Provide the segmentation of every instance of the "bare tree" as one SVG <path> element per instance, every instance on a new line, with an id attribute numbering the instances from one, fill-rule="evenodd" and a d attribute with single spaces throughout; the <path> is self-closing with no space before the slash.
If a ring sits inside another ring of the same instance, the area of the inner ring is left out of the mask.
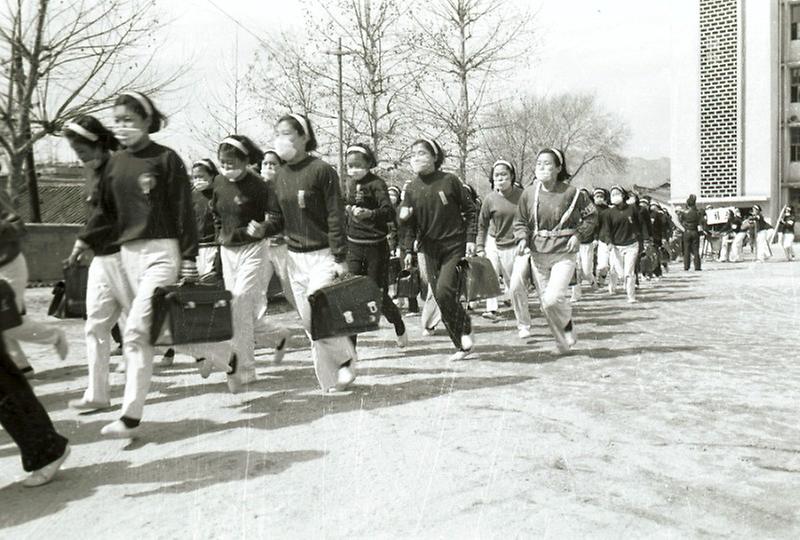
<path id="1" fill-rule="evenodd" d="M 10 167 L 8 184 L 5 188 L 14 201 L 26 178 L 30 195 L 32 220 L 40 221 L 37 180 L 33 150 L 35 143 L 46 136 L 58 133 L 65 122 L 74 117 L 95 112 L 108 106 L 112 99 L 123 89 L 136 90 L 151 94 L 173 83 L 184 71 L 178 70 L 167 77 L 158 77 L 150 66 L 156 50 L 153 36 L 161 25 L 153 9 L 155 2 L 151 0 L 99 0 L 91 2 L 75 0 L 52 3 L 48 0 L 10 0 L 8 13 L 0 16 L 0 45 L 2 68 L 0 74 L 0 147 L 7 155 Z"/>
<path id="2" fill-rule="evenodd" d="M 508 0 L 437 0 L 427 6 L 426 12 L 432 16 L 421 20 L 415 17 L 420 36 L 418 73 L 415 86 L 416 105 L 424 118 L 430 119 L 432 128 L 448 135 L 457 146 L 458 170 L 462 179 L 466 180 L 468 163 L 476 148 L 474 141 L 484 108 L 492 103 L 487 100 L 490 90 L 496 90 L 501 75 L 507 70 L 525 60 L 534 49 L 533 13 Z"/>
<path id="3" fill-rule="evenodd" d="M 513 160 L 517 168 L 518 177 L 526 183 L 532 177 L 536 155 L 541 148 L 556 147 L 565 152 L 573 178 L 588 170 L 595 172 L 622 172 L 625 167 L 625 158 L 620 153 L 629 135 L 625 122 L 614 114 L 603 109 L 593 94 L 564 93 L 552 97 L 528 95 L 519 96 L 515 99 L 495 106 L 487 116 L 486 123 L 492 127 L 483 130 L 483 145 L 487 167 L 496 159 L 501 158 Z"/>

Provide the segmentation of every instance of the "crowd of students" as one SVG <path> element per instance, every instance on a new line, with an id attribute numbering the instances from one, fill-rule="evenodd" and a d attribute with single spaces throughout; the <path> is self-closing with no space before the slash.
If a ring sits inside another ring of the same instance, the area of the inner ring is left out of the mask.
<path id="1" fill-rule="evenodd" d="M 618 185 L 591 191 L 571 185 L 566 156 L 556 147 L 539 151 L 533 179 L 524 189 L 513 164 L 501 158 L 493 163 L 488 181 L 492 191 L 481 203 L 474 189 L 442 167 L 446 155 L 437 140 L 423 137 L 412 143 L 410 164 L 415 176 L 401 188 L 390 186 L 374 172 L 378 161 L 369 146 L 357 143 L 346 148 L 347 188 L 343 193 L 336 170 L 313 154 L 318 144 L 309 118 L 291 112 L 276 121 L 274 145 L 263 151 L 248 137 L 234 133 L 219 142 L 215 158 L 197 159 L 188 170 L 176 152 L 150 139 L 167 121 L 148 96 L 129 91 L 115 99 L 111 131 L 90 115 L 66 123 L 62 131 L 90 175 L 89 217 L 66 263 L 74 266 L 91 250 L 86 305 L 85 341 L 89 375 L 84 396 L 69 403 L 78 412 L 110 408 L 109 368 L 113 326 L 122 328 L 125 386 L 120 417 L 102 428 L 103 437 L 132 439 L 138 436 L 151 381 L 156 350 L 150 339 L 155 288 L 218 274 L 232 295 L 232 340 L 178 349 L 194 357 L 202 378 L 221 370 L 234 394 L 256 379 L 255 342 L 263 334 L 272 339 L 274 363 L 280 362 L 288 345 L 288 330 L 273 324 L 267 314 L 267 287 L 275 274 L 310 339 L 313 365 L 320 388 L 325 393 L 343 392 L 355 381 L 358 356 L 355 336 L 312 339 L 310 294 L 345 274 L 369 276 L 381 290 L 381 313 L 393 325 L 398 348 L 409 344 L 409 330 L 397 302 L 389 295 L 391 260 L 398 257 L 405 268 L 418 267 L 425 285 L 419 299 L 412 296 L 404 307 L 420 318 L 422 336 L 430 336 L 442 322 L 454 346 L 452 361 L 468 358 L 475 346 L 469 305 L 462 303 L 459 276 L 461 259 L 477 255 L 488 258 L 505 285 L 521 340 L 531 337 L 530 291 L 535 289 L 539 305 L 559 351 L 566 352 L 578 342 L 572 307 L 585 286 L 614 294 L 621 285 L 629 302 L 635 302 L 639 279 L 658 279 L 670 261 L 668 242 L 675 224 L 667 209 Z M 54 345 L 63 359 L 68 347 L 62 330 L 24 318 L 24 324 L 4 332 L 0 389 L 5 396 L 0 419 L 20 448 L 29 486 L 49 482 L 69 452 L 67 441 L 56 432 L 23 376 L 28 364 L 17 343 L 21 340 Z M 21 225 L 9 207 L 4 207 L 0 222 L 0 277 L 12 283 L 19 309 L 24 311 L 25 261 L 19 250 Z M 688 259 L 696 250 L 697 223 L 692 203 L 682 219 Z M 486 300 L 485 318 L 497 319 L 498 297 Z"/>

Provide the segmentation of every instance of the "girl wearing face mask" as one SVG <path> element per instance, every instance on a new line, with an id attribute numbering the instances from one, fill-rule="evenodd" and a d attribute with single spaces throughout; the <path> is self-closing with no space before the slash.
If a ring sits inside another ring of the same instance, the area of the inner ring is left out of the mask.
<path id="1" fill-rule="evenodd" d="M 268 289 L 273 276 L 277 274 L 286 300 L 294 309 L 295 305 L 294 299 L 288 279 L 288 251 L 286 245 L 286 240 L 282 232 L 274 235 L 267 237 L 264 252 L 264 260 L 262 264 L 264 285 Z M 272 186 L 270 191 L 274 192 L 274 184 L 277 173 L 283 162 L 274 149 L 269 149 L 264 154 L 261 169 L 262 176 L 266 182 Z M 268 301 L 268 291 L 265 297 L 264 309 L 266 309 Z M 276 355 L 276 363 L 282 360 Z M 281 346 L 279 350 L 283 350 Z"/>
<path id="2" fill-rule="evenodd" d="M 402 348 L 408 344 L 406 328 L 399 310 L 388 294 L 388 280 L 390 251 L 387 237 L 389 232 L 388 225 L 395 217 L 395 210 L 390 201 L 386 184 L 382 179 L 371 172 L 377 162 L 371 149 L 364 143 L 348 146 L 346 153 L 347 174 L 353 181 L 349 183 L 346 202 L 349 219 L 347 231 L 347 265 L 350 272 L 356 275 L 366 275 L 373 279 L 383 292 L 382 313 L 394 327 L 398 346 Z"/>
<path id="3" fill-rule="evenodd" d="M 456 176 L 439 170 L 445 158 L 441 147 L 434 139 L 418 139 L 411 147 L 411 165 L 416 177 L 407 185 L 400 212 L 400 219 L 409 223 L 404 245 L 407 251 L 405 265 L 410 266 L 412 259 L 411 252 L 415 237 L 425 264 L 427 277 L 446 328 L 457 351 L 450 360 L 460 360 L 469 355 L 473 347 L 470 318 L 460 303 L 458 287 L 457 265 L 466 254 L 473 255 L 475 251 L 475 239 L 477 232 L 477 211 L 462 182 Z"/>
<path id="4" fill-rule="evenodd" d="M 210 205 L 213 192 L 214 179 L 219 175 L 219 171 L 211 159 L 206 158 L 195 162 L 192 166 L 191 172 L 192 180 L 192 199 L 198 234 L 199 247 L 196 261 L 198 272 L 201 276 L 215 271 L 215 261 L 218 253 L 218 249 L 215 243 L 215 232 L 213 216 Z"/>
<path id="5" fill-rule="evenodd" d="M 596 288 L 593 269 L 595 253 L 595 245 L 599 223 L 598 223 L 593 234 L 581 239 L 577 260 L 577 283 L 572 286 L 572 301 L 579 301 L 582 296 L 582 282 L 587 281 L 592 289 Z M 590 191 L 584 187 L 579 190 L 585 195 L 587 199 L 590 198 Z"/>
<path id="6" fill-rule="evenodd" d="M 520 339 L 530 338 L 531 320 L 529 310 L 526 279 L 529 257 L 525 255 L 517 255 L 513 232 L 513 226 L 518 202 L 523 190 L 516 182 L 515 168 L 510 162 L 500 159 L 493 164 L 489 179 L 492 191 L 483 201 L 478 219 L 477 254 L 486 256 L 491 261 L 497 275 L 502 277 L 512 301 Z M 486 300 L 486 309 L 490 316 L 485 318 L 495 319 L 498 306 L 497 298 Z"/>
<path id="7" fill-rule="evenodd" d="M 609 209 L 608 201 L 610 196 L 607 190 L 603 188 L 595 188 L 593 192 L 593 199 L 597 213 L 596 240 L 597 238 L 596 251 L 595 282 L 597 287 L 603 287 L 605 283 L 610 267 L 610 247 L 605 240 L 606 236 L 603 232 L 602 227 L 603 221 L 602 214 Z"/>
<path id="8" fill-rule="evenodd" d="M 138 92 L 127 92 L 120 95 L 114 103 L 115 136 L 125 148 L 112 156 L 106 169 L 113 202 L 116 208 L 121 260 L 128 285 L 133 295 L 123 337 L 123 346 L 127 367 L 121 418 L 103 428 L 101 433 L 111 438 L 133 438 L 137 436 L 152 375 L 154 349 L 150 342 L 153 291 L 158 287 L 175 284 L 179 276 L 196 280 L 198 276 L 195 260 L 198 254 L 197 231 L 192 202 L 190 182 L 183 161 L 174 151 L 151 140 L 150 134 L 158 132 L 167 120 L 148 97 Z"/>
<path id="9" fill-rule="evenodd" d="M 541 309 L 555 338 L 559 351 L 566 352 L 576 343 L 577 339 L 572 319 L 572 307 L 566 296 L 576 265 L 576 256 L 581 242 L 594 234 L 597 219 L 595 206 L 587 195 L 567 183 L 569 176 L 563 154 L 559 149 L 542 149 L 537 156 L 535 171 L 536 181 L 525 189 L 520 199 L 514 226 L 514 235 L 517 241 L 518 254 L 523 255 L 530 250 L 532 272 L 536 288 L 540 297 Z"/>
<path id="10" fill-rule="evenodd" d="M 219 246 L 225 288 L 232 293 L 233 338 L 230 342 L 204 345 L 206 355 L 200 367 L 202 376 L 207 378 L 214 367 L 226 371 L 229 390 L 234 393 L 256 379 L 254 346 L 256 329 L 267 331 L 268 324 L 263 320 L 264 290 L 262 263 L 264 259 L 265 236 L 278 232 L 282 227 L 282 221 L 275 194 L 271 186 L 249 167 L 254 145 L 246 136 L 230 135 L 221 141 L 218 148 L 218 156 L 220 176 L 215 177 L 210 205 L 216 231 L 216 241 Z M 285 335 L 280 335 L 278 342 L 285 341 Z"/>
<path id="11" fill-rule="evenodd" d="M 278 171 L 275 181 L 278 200 L 283 217 L 289 255 L 288 274 L 292 292 L 307 334 L 310 339 L 311 309 L 308 298 L 311 293 L 331 283 L 336 276 L 346 272 L 346 247 L 344 204 L 340 191 L 338 175 L 332 167 L 309 153 L 317 148 L 317 141 L 310 122 L 304 115 L 292 113 L 280 118 L 276 126 L 275 152 L 286 163 Z M 356 349 L 348 337 L 336 337 L 311 341 L 311 350 L 317 379 L 324 392 L 342 391 L 355 380 Z"/>
<path id="12" fill-rule="evenodd" d="M 626 191 L 620 186 L 616 185 L 611 188 L 610 193 L 612 206 L 603 215 L 603 222 L 601 226 L 605 233 L 607 242 L 611 247 L 611 264 L 614 270 L 609 281 L 609 292 L 613 293 L 616 288 L 616 275 L 623 279 L 628 301 L 633 304 L 636 300 L 636 266 L 642 242 L 649 241 L 649 228 L 642 223 L 640 209 L 626 201 Z"/>
<path id="13" fill-rule="evenodd" d="M 68 261 L 69 266 L 76 264 L 83 253 L 91 249 L 94 255 L 89 267 L 87 284 L 85 336 L 88 367 L 88 386 L 82 397 L 69 403 L 72 408 L 82 411 L 100 410 L 110 406 L 109 370 L 111 330 L 119 320 L 123 329 L 132 294 L 124 273 L 117 241 L 118 237 L 117 211 L 110 188 L 107 168 L 112 152 L 117 150 L 119 145 L 113 134 L 94 117 L 84 116 L 64 125 L 63 132 L 70 145 L 87 168 L 92 186 L 89 201 L 89 213 L 86 224 L 75 243 Z"/>
<path id="14" fill-rule="evenodd" d="M 795 221 L 793 209 L 791 206 L 787 206 L 782 217 L 778 225 L 778 234 L 781 235 L 778 241 L 783 248 L 787 261 L 791 261 L 795 259 L 794 249 L 793 247 L 795 235 L 794 232 L 794 227 Z"/>

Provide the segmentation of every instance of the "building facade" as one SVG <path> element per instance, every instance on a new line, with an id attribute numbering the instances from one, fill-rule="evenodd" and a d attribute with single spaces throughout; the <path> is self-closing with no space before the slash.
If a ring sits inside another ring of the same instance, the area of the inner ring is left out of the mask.
<path id="1" fill-rule="evenodd" d="M 800 0 L 677 0 L 673 4 L 673 32 L 671 107 L 671 201 L 682 204 L 690 193 L 697 195 L 700 204 L 716 207 L 727 206 L 746 207 L 758 203 L 772 220 L 785 203 L 800 207 Z"/>

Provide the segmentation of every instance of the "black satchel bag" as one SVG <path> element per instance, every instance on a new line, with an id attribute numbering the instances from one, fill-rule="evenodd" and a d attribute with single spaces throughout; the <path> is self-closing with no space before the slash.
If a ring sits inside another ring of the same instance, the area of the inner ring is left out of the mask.
<path id="1" fill-rule="evenodd" d="M 402 269 L 402 263 L 399 257 L 390 257 L 388 267 L 388 284 L 395 284 Z"/>
<path id="2" fill-rule="evenodd" d="M 19 311 L 16 304 L 16 296 L 10 284 L 5 280 L 0 279 L 0 331 L 4 331 L 22 325 L 22 316 Z"/>
<path id="3" fill-rule="evenodd" d="M 461 259 L 458 264 L 459 289 L 466 302 L 471 302 L 499 296 L 502 294 L 497 276 L 491 263 L 488 258 L 476 256 Z"/>
<path id="4" fill-rule="evenodd" d="M 61 319 L 76 318 L 86 318 L 86 297 L 88 278 L 88 266 L 82 265 L 72 265 L 64 268 L 64 280 L 57 282 L 52 291 L 52 299 L 47 314 Z"/>
<path id="5" fill-rule="evenodd" d="M 421 292 L 421 281 L 419 269 L 416 267 L 411 267 L 411 268 L 400 271 L 397 277 L 396 298 L 416 298 Z"/>
<path id="6" fill-rule="evenodd" d="M 346 277 L 316 291 L 309 296 L 309 302 L 311 306 L 311 336 L 312 340 L 341 336 L 345 336 L 377 330 L 379 325 L 382 293 L 373 280 L 365 276 Z"/>
<path id="7" fill-rule="evenodd" d="M 61 319 L 65 318 L 65 297 L 64 299 L 65 291 L 65 284 L 63 280 L 56 283 L 52 290 L 52 297 L 51 302 L 48 308 L 48 315 L 56 317 Z"/>
<path id="8" fill-rule="evenodd" d="M 231 339 L 233 335 L 231 305 L 232 294 L 228 291 L 217 287 L 190 283 L 156 288 L 153 297 L 153 317 L 150 340 L 152 345 L 179 345 L 184 344 L 218 342 Z"/>

